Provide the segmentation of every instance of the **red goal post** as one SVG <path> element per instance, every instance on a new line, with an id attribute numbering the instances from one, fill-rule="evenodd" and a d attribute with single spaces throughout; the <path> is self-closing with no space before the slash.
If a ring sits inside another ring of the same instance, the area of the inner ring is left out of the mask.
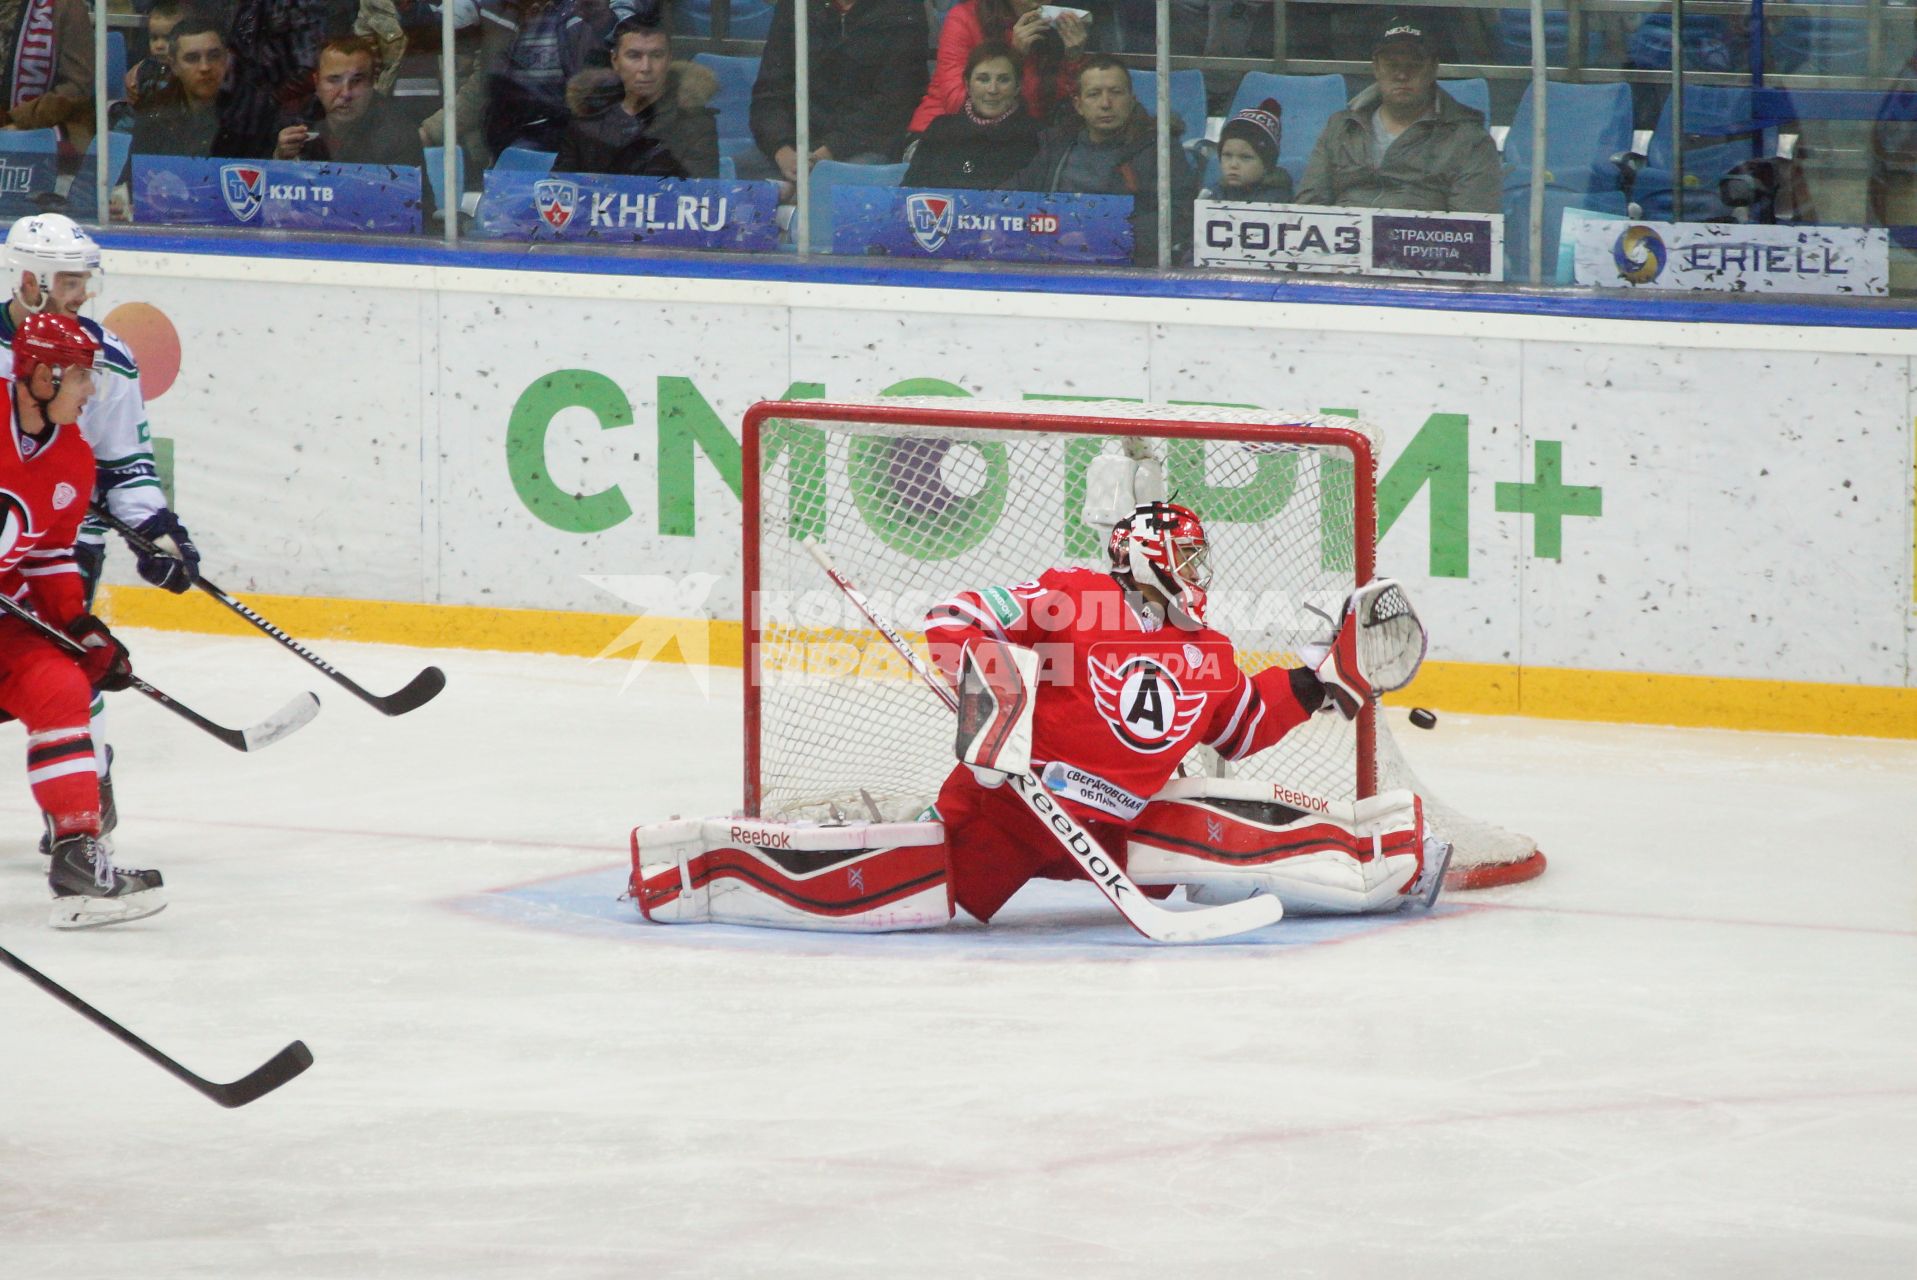
<path id="1" fill-rule="evenodd" d="M 1128 458 L 1145 484 L 1161 483 L 1204 518 L 1212 542 L 1214 624 L 1234 641 L 1247 670 L 1295 660 L 1297 648 L 1326 633 L 1346 593 L 1376 573 L 1378 432 L 1357 418 L 1124 402 L 988 402 L 949 398 L 899 398 L 864 402 L 760 402 L 747 411 L 742 436 L 745 812 L 765 818 L 912 818 L 930 802 L 953 761 L 950 717 L 879 637 L 855 617 L 804 548 L 812 540 L 918 644 L 924 609 L 958 590 L 1017 584 L 1054 565 L 1106 566 L 1104 519 L 1088 509 L 1087 478 L 1099 454 Z M 1346 801 L 1407 784 L 1424 796 L 1433 826 L 1460 845 L 1452 883 L 1465 887 L 1529 878 L 1544 864 L 1530 840 L 1449 810 L 1417 784 L 1373 707 L 1353 723 L 1317 715 L 1271 750 L 1228 770 Z M 1192 762 L 1207 771 L 1228 771 L 1202 748 Z"/>

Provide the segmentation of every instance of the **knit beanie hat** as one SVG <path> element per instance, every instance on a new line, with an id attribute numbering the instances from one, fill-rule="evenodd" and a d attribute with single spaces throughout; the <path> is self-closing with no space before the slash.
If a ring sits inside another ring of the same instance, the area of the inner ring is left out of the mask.
<path id="1" fill-rule="evenodd" d="M 1259 106 L 1238 112 L 1223 126 L 1220 136 L 1220 144 L 1235 137 L 1249 144 L 1269 169 L 1275 166 L 1280 148 L 1282 107 L 1273 99 L 1267 98 Z"/>

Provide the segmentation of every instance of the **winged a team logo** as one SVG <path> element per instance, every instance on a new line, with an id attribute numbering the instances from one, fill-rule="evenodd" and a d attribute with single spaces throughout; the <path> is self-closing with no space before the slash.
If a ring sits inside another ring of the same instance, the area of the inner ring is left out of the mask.
<path id="1" fill-rule="evenodd" d="M 240 222 L 245 223 L 254 219 L 262 208 L 264 197 L 264 170 L 256 164 L 226 164 L 219 169 L 221 195 L 230 212 Z"/>
<path id="2" fill-rule="evenodd" d="M 1203 692 L 1187 692 L 1168 668 L 1151 657 L 1138 655 L 1111 665 L 1088 653 L 1086 666 L 1097 710 L 1122 742 L 1138 751 L 1153 754 L 1164 751 L 1188 737 L 1206 702 Z"/>
<path id="3" fill-rule="evenodd" d="M 577 208 L 579 194 L 577 185 L 569 180 L 544 179 L 535 183 L 533 191 L 535 205 L 540 218 L 556 232 L 563 231 L 573 218 Z"/>
<path id="4" fill-rule="evenodd" d="M 30 520 L 27 506 L 22 499 L 10 491 L 0 490 L 0 572 L 18 561 L 22 554 L 16 551 L 23 537 L 30 532 Z"/>
<path id="5" fill-rule="evenodd" d="M 910 194 L 905 203 L 905 212 L 912 236 L 921 249 L 928 253 L 935 253 L 943 246 L 953 229 L 955 221 L 954 200 L 948 196 L 923 192 Z"/>

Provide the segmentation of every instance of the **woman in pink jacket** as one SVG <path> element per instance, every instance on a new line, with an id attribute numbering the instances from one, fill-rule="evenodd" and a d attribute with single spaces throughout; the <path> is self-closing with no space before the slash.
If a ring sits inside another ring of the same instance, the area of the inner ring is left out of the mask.
<path id="1" fill-rule="evenodd" d="M 1076 67 L 1087 43 L 1087 21 L 1068 11 L 1050 23 L 1041 16 L 1041 0 L 965 0 L 950 10 L 941 29 L 935 70 L 926 93 L 910 121 L 908 133 L 921 134 L 934 118 L 960 110 L 966 100 L 965 68 L 973 47 L 988 39 L 1012 45 L 1023 57 L 1022 95 L 1027 113 L 1041 122 L 1047 120 L 1059 104 L 1070 99 L 1075 87 Z"/>

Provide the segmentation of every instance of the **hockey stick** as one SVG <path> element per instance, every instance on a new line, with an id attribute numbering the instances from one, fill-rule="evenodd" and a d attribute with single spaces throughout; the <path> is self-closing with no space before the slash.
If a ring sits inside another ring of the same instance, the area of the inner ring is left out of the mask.
<path id="1" fill-rule="evenodd" d="M 251 1073 L 229 1084 L 214 1083 L 194 1073 L 7 950 L 0 947 L 1 962 L 205 1096 L 227 1108 L 241 1107 L 289 1082 L 313 1064 L 313 1056 L 301 1040 L 292 1042 Z"/>
<path id="2" fill-rule="evenodd" d="M 1160 942 L 1196 942 L 1232 936 L 1274 924 L 1283 916 L 1283 905 L 1277 897 L 1261 894 L 1219 906 L 1173 911 L 1144 896 L 1123 868 L 1115 864 L 1069 812 L 1046 789 L 1034 772 L 1009 774 L 1008 785 L 1044 827 L 1139 933 Z M 856 586 L 838 570 L 821 546 L 809 541 L 804 544 L 816 562 L 862 614 L 883 635 L 917 675 L 955 714 L 958 709 L 957 695 L 932 672 L 890 621 L 878 613 Z"/>
<path id="3" fill-rule="evenodd" d="M 245 751 L 261 750 L 302 727 L 317 715 L 319 708 L 317 696 L 309 692 L 297 696 L 268 718 L 241 731 L 221 726 L 137 677 L 129 676 L 129 686 L 236 750 Z M 85 650 L 77 641 L 51 626 L 16 601 L 0 593 L 0 609 L 18 618 L 71 655 L 80 656 Z"/>
<path id="4" fill-rule="evenodd" d="M 192 580 L 196 586 L 255 627 L 284 646 L 354 695 L 388 716 L 402 715 L 426 703 L 443 690 L 446 680 L 444 673 L 434 665 L 423 669 L 404 687 L 390 695 L 377 695 L 362 687 L 305 647 L 271 622 L 196 573 Z M 93 515 L 125 538 L 130 545 L 145 553 L 167 555 L 166 551 L 96 502 L 92 507 Z"/>

